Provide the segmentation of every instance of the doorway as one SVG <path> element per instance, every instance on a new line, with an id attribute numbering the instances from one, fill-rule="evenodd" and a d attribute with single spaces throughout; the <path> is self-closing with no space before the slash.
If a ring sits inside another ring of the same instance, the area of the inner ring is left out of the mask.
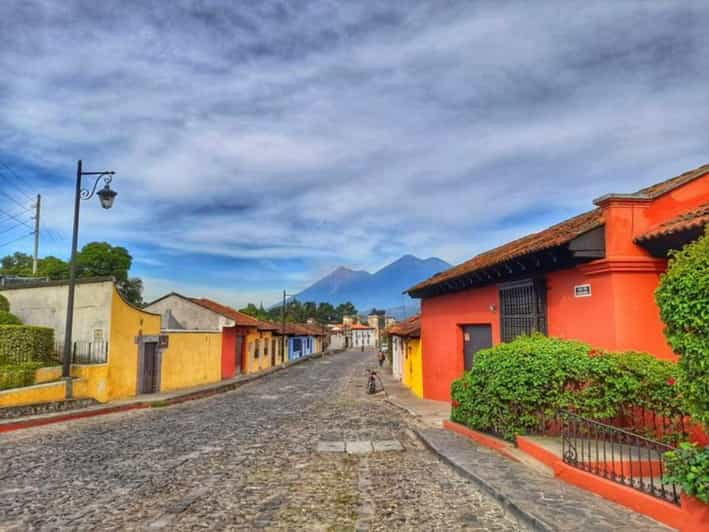
<path id="1" fill-rule="evenodd" d="M 465 371 L 469 371 L 473 366 L 475 354 L 480 350 L 492 347 L 492 340 L 491 325 L 487 324 L 479 325 L 462 325 L 463 337 L 463 344 L 464 366 Z"/>
<path id="2" fill-rule="evenodd" d="M 159 391 L 160 379 L 160 372 L 157 342 L 145 342 L 143 345 L 143 358 L 140 393 L 147 394 L 155 393 Z"/>

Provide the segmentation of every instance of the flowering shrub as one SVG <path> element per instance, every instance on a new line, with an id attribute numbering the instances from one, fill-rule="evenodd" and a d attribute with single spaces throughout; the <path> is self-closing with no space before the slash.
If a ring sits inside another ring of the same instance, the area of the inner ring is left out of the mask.
<path id="1" fill-rule="evenodd" d="M 452 384 L 452 419 L 474 429 L 501 434 L 504 438 L 513 439 L 515 435 L 532 432 L 538 428 L 540 416 L 552 419 L 558 409 L 569 409 L 583 416 L 600 420 L 610 419 L 633 407 L 643 407 L 669 417 L 683 414 L 674 382 L 678 366 L 670 362 L 662 361 L 643 353 L 610 353 L 597 350 L 581 342 L 535 335 L 519 337 L 515 341 L 477 352 L 472 369 Z"/>

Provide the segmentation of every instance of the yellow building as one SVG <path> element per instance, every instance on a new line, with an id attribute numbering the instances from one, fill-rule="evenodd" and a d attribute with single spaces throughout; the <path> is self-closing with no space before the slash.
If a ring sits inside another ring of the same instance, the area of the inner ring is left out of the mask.
<path id="1" fill-rule="evenodd" d="M 122 298 L 112 278 L 79 279 L 76 289 L 73 329 L 72 394 L 74 398 L 90 397 L 102 402 L 131 397 L 140 394 L 161 392 L 221 381 L 222 347 L 222 334 L 214 331 L 172 331 L 161 333 L 161 315 L 134 307 Z M 13 311 L 25 324 L 53 327 L 60 350 L 64 341 L 67 283 L 63 281 L 52 282 L 41 282 L 6 288 L 2 292 L 9 302 Z M 50 381 L 59 377 L 58 369 L 37 372 L 39 385 L 6 391 L 0 395 L 0 407 L 60 400 L 66 395 L 64 381 Z"/>
<path id="2" fill-rule="evenodd" d="M 402 383 L 409 388 L 419 397 L 423 398 L 423 369 L 422 346 L 420 335 L 420 317 L 416 316 L 391 327 L 387 331 L 390 337 L 395 337 L 399 340 L 391 342 L 394 371 L 395 375 L 400 370 Z"/>

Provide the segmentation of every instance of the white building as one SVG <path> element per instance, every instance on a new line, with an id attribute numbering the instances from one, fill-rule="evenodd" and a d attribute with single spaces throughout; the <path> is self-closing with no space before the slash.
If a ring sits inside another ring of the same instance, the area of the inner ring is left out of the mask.
<path id="1" fill-rule="evenodd" d="M 353 348 L 363 348 L 368 349 L 377 347 L 377 339 L 376 330 L 372 327 L 361 324 L 353 324 L 350 328 Z"/>

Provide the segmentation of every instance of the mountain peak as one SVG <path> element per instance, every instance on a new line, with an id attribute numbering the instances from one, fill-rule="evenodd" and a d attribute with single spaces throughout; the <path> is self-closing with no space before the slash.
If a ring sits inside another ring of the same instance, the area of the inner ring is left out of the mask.
<path id="1" fill-rule="evenodd" d="M 356 270 L 343 266 L 336 268 L 333 272 L 314 283 L 296 296 L 301 301 L 328 302 L 334 305 L 350 301 L 362 312 L 371 308 L 386 309 L 409 307 L 414 311 L 418 308 L 418 303 L 401 294 L 404 290 L 442 270 L 449 268 L 449 264 L 438 258 L 421 259 L 411 254 L 406 254 L 372 274 L 362 270 Z"/>

